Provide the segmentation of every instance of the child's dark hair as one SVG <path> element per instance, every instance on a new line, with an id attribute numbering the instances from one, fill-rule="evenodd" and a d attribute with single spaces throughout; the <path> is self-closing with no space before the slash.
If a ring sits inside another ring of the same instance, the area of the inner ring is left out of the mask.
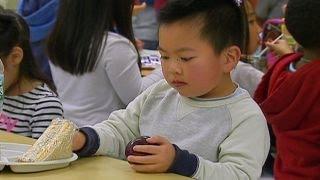
<path id="1" fill-rule="evenodd" d="M 309 49 L 320 50 L 320 38 L 319 34 L 320 26 L 320 0 L 290 0 L 287 5 L 285 16 L 285 22 L 288 30 L 296 41 L 304 48 Z"/>
<path id="2" fill-rule="evenodd" d="M 66 71 L 72 74 L 79 75 L 93 71 L 101 54 L 101 50 L 105 45 L 108 31 L 113 31 L 127 38 L 136 46 L 132 26 L 132 20 L 133 0 L 87 0 L 83 1 L 75 0 L 65 0 L 60 1 L 59 10 L 56 24 L 48 40 L 48 51 L 51 62 Z M 137 60 L 139 67 L 141 67 L 140 56 Z"/>
<path id="3" fill-rule="evenodd" d="M 0 56 L 2 60 L 9 55 L 14 47 L 20 47 L 23 51 L 23 58 L 20 65 L 19 78 L 23 77 L 27 77 L 32 79 L 36 79 L 47 84 L 49 88 L 55 91 L 55 87 L 51 81 L 41 72 L 32 52 L 30 41 L 30 35 L 29 28 L 23 18 L 16 13 L 10 10 L 2 10 L 0 13 Z"/>
<path id="4" fill-rule="evenodd" d="M 167 4 L 159 13 L 159 21 L 160 25 L 173 23 L 184 20 L 188 21 L 193 20 L 197 20 L 199 19 L 202 24 L 200 31 L 202 38 L 207 40 L 213 45 L 214 49 L 217 53 L 221 53 L 226 47 L 233 45 L 239 46 L 242 51 L 246 52 L 247 45 L 248 41 L 248 26 L 246 13 L 244 3 L 240 0 L 170 0 Z"/>

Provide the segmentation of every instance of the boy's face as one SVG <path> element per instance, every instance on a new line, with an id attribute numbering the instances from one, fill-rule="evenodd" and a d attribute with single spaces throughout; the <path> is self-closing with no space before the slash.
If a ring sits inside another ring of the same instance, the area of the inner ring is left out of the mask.
<path id="1" fill-rule="evenodd" d="M 224 83 L 223 81 L 229 73 L 224 66 L 222 53 L 221 54 L 216 54 L 211 44 L 207 41 L 201 39 L 199 31 L 199 26 L 197 27 L 194 23 L 182 22 L 184 23 L 178 22 L 169 24 L 161 25 L 159 31 L 159 50 L 162 56 L 161 60 L 163 73 L 165 78 L 169 84 L 179 92 L 182 96 L 189 97 L 212 98 L 219 94 L 219 91 L 223 91 L 220 86 Z"/>

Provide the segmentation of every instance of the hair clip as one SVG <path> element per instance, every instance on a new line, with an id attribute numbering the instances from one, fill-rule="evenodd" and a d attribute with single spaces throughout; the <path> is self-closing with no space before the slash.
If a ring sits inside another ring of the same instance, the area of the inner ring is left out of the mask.
<path id="1" fill-rule="evenodd" d="M 238 7 L 240 7 L 242 3 L 242 0 L 234 0 L 234 1 Z"/>

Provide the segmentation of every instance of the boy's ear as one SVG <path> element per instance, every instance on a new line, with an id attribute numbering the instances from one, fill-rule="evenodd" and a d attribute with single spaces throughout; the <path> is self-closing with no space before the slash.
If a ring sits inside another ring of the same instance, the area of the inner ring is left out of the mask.
<path id="1" fill-rule="evenodd" d="M 10 64 L 12 66 L 19 66 L 23 58 L 23 50 L 19 47 L 15 46 L 17 47 L 15 47 L 12 49 L 10 55 L 9 53 L 7 64 Z"/>
<path id="2" fill-rule="evenodd" d="M 226 48 L 223 53 L 224 53 L 224 63 L 223 70 L 225 73 L 229 73 L 230 72 L 235 68 L 237 64 L 240 59 L 241 55 L 241 51 L 239 47 L 237 46 L 231 46 L 227 48 Z"/>

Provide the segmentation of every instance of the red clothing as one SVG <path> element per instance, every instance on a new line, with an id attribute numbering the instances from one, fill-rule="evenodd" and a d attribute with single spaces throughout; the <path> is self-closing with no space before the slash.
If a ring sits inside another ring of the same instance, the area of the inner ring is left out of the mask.
<path id="1" fill-rule="evenodd" d="M 276 137 L 276 145 L 277 153 L 274 170 L 276 179 L 292 180 L 297 179 L 320 179 L 320 60 L 315 61 L 305 65 L 293 73 L 288 71 L 288 65 L 292 62 L 298 61 L 303 56 L 300 54 L 289 54 L 280 59 L 268 72 L 263 78 L 255 94 L 255 99 L 262 109 L 266 117 L 269 124 L 271 125 Z"/>
<path id="2" fill-rule="evenodd" d="M 154 8 L 158 11 L 166 4 L 167 0 L 155 0 L 154 4 Z"/>

